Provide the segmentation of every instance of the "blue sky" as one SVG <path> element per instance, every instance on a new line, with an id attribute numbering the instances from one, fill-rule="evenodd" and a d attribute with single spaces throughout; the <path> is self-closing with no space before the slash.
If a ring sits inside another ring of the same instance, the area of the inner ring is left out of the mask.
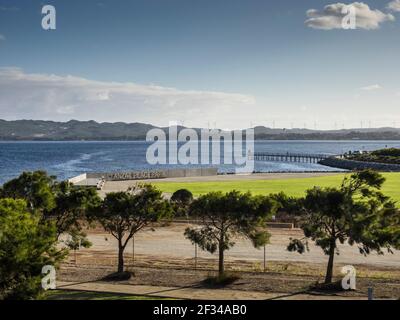
<path id="1" fill-rule="evenodd" d="M 400 89 L 399 72 L 400 40 L 400 1 L 381 1 L 363 1 L 356 31 L 337 29 L 329 25 L 327 30 L 319 28 L 310 18 L 323 19 L 331 17 L 324 7 L 336 1 L 188 0 L 106 0 L 12 1 L 0 0 L 0 114 L 0 118 L 11 119 L 29 118 L 36 119 L 68 120 L 74 118 L 83 120 L 144 122 L 165 125 L 170 121 L 178 120 L 189 126 L 206 126 L 209 122 L 223 128 L 236 128 L 257 125 L 284 127 L 302 127 L 328 129 L 336 127 L 385 126 L 400 125 Z M 53 4 L 57 11 L 57 30 L 44 31 L 41 27 L 41 9 L 44 4 Z M 306 14 L 309 9 L 319 10 L 316 15 Z"/>

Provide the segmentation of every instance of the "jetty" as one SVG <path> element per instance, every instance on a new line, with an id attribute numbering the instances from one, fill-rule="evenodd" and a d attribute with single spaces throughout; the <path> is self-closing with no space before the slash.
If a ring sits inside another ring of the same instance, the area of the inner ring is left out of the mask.
<path id="1" fill-rule="evenodd" d="M 291 153 L 275 153 L 261 152 L 257 152 L 252 155 L 249 155 L 250 159 L 257 161 L 274 161 L 287 162 L 310 163 L 319 163 L 324 160 L 334 157 L 338 157 L 339 156 L 330 154 L 325 154 Z"/>

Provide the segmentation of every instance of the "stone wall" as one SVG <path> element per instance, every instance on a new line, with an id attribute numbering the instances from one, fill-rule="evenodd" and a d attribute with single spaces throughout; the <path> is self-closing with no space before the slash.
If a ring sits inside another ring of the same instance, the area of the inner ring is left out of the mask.
<path id="1" fill-rule="evenodd" d="M 71 183 L 76 184 L 82 181 L 87 179 L 87 175 L 85 174 L 81 174 L 81 175 L 74 177 L 68 180 Z"/>
<path id="2" fill-rule="evenodd" d="M 217 168 L 193 168 L 189 169 L 177 169 L 149 170 L 126 172 L 97 173 L 86 173 L 88 179 L 98 178 L 99 179 L 103 178 L 108 181 L 140 180 L 152 179 L 175 178 L 185 177 L 208 176 L 212 176 L 217 175 Z"/>
<path id="3" fill-rule="evenodd" d="M 383 172 L 400 172 L 400 165 L 392 164 L 387 164 L 371 162 L 356 161 L 352 160 L 342 159 L 333 157 L 329 158 L 323 160 L 319 162 L 319 164 L 331 167 L 350 170 L 360 170 L 371 169 Z"/>

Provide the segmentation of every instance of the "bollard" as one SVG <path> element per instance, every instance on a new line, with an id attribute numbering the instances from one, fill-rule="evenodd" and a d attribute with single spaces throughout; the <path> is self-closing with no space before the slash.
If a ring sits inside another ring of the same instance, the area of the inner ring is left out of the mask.
<path id="1" fill-rule="evenodd" d="M 195 266 L 194 267 L 196 272 L 197 270 L 197 255 L 198 257 L 197 250 L 197 244 L 195 244 Z"/>
<path id="2" fill-rule="evenodd" d="M 263 262 L 264 272 L 266 272 L 266 245 L 264 245 L 264 254 L 263 259 L 264 257 Z"/>
<path id="3" fill-rule="evenodd" d="M 373 289 L 374 288 L 370 287 L 368 289 L 368 300 L 373 300 Z"/>
<path id="4" fill-rule="evenodd" d="M 135 236 L 132 236 L 132 266 L 134 269 L 135 263 Z"/>

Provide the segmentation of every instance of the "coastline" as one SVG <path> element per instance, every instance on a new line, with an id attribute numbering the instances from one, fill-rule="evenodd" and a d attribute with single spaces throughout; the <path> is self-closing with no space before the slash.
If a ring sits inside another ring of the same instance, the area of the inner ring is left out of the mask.
<path id="1" fill-rule="evenodd" d="M 158 169 L 158 166 L 150 166 L 146 161 L 146 147 L 149 142 L 139 141 L 16 141 L 9 142 L 0 141 L 0 184 L 16 177 L 24 171 L 46 170 L 49 174 L 57 176 L 61 180 L 65 180 L 86 172 L 123 172 Z M 374 141 L 350 140 L 346 141 L 288 140 L 260 140 L 255 142 L 255 151 L 260 152 L 266 152 L 275 151 L 280 153 L 289 152 L 301 152 L 305 150 L 315 153 L 332 154 L 340 154 L 350 150 L 374 150 L 387 147 L 399 147 L 399 141 Z M 326 172 L 333 173 L 347 172 L 345 170 L 314 164 L 300 163 L 255 161 L 254 172 L 273 174 L 322 173 Z M 219 173 L 223 176 L 231 176 L 234 171 L 234 167 L 229 166 L 219 166 Z M 160 166 L 160 170 L 166 167 Z"/>
<path id="2" fill-rule="evenodd" d="M 96 139 L 66 139 L 64 140 L 56 139 L 4 139 L 0 138 L 0 143 L 114 143 L 128 143 L 132 142 L 147 143 L 151 143 L 154 141 L 147 141 L 145 137 L 138 139 L 117 139 L 101 138 Z M 378 139 L 374 138 L 368 139 L 331 138 L 327 139 L 302 137 L 298 139 L 289 138 L 287 139 L 280 137 L 277 139 L 273 139 L 259 138 L 255 137 L 253 141 L 258 142 L 277 142 L 275 143 L 284 142 L 347 142 L 351 143 L 374 142 L 381 143 L 385 142 L 392 143 L 400 143 L 400 138 L 396 139 Z M 168 140 L 160 140 L 163 141 L 169 141 Z M 197 140 L 201 142 L 203 140 Z"/>

